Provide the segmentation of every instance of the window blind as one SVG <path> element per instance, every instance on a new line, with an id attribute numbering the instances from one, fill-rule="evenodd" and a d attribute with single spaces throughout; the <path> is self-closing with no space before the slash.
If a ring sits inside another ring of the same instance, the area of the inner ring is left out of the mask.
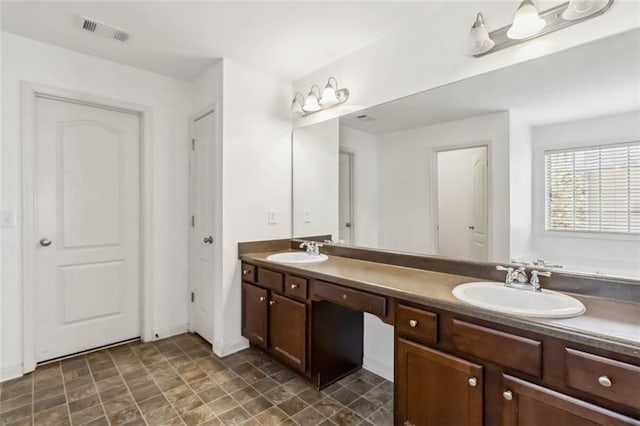
<path id="1" fill-rule="evenodd" d="M 640 233 L 640 142 L 566 150 L 545 151 L 546 183 L 546 230 L 615 233 Z"/>

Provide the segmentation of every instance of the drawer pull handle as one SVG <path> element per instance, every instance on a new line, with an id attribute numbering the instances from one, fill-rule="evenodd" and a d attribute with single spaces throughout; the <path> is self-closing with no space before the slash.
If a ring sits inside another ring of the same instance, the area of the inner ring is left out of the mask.
<path id="1" fill-rule="evenodd" d="M 468 379 L 468 382 L 471 387 L 476 387 L 477 385 L 477 379 L 476 377 L 472 377 Z"/>
<path id="2" fill-rule="evenodd" d="M 415 328 L 417 327 L 418 323 L 418 321 L 414 319 L 410 319 L 412 320 L 409 320 L 409 323 L 410 327 Z"/>
<path id="3" fill-rule="evenodd" d="M 270 300 L 269 302 L 269 306 L 270 304 L 271 306 L 275 304 L 275 300 Z"/>
<path id="4" fill-rule="evenodd" d="M 345 293 L 344 295 L 343 293 L 342 298 L 346 300 L 347 299 L 347 295 Z"/>
<path id="5" fill-rule="evenodd" d="M 262 303 L 263 302 L 266 300 L 266 297 L 262 296 L 260 296 L 259 299 Z"/>
<path id="6" fill-rule="evenodd" d="M 608 376 L 604 375 L 602 377 L 601 375 L 598 379 L 599 384 L 603 386 L 603 387 L 607 387 L 607 388 L 612 386 L 612 382 Z"/>
<path id="7" fill-rule="evenodd" d="M 508 401 L 511 401 L 513 398 L 512 392 L 507 390 L 503 392 L 503 398 Z"/>
<path id="8" fill-rule="evenodd" d="M 292 283 L 290 286 L 291 289 L 297 289 L 299 287 L 298 284 Z"/>

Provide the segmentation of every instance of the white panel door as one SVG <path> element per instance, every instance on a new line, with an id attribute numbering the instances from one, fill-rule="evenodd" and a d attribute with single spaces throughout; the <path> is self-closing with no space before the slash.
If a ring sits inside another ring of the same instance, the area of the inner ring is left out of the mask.
<path id="1" fill-rule="evenodd" d="M 488 261 L 488 199 L 487 188 L 488 184 L 487 179 L 488 166 L 487 157 L 487 147 L 475 148 L 472 154 L 473 180 L 473 214 L 472 237 L 472 256 L 474 260 L 483 261 Z"/>
<path id="2" fill-rule="evenodd" d="M 192 291 L 191 330 L 197 333 L 209 342 L 213 342 L 214 317 L 213 313 L 214 265 L 214 197 L 215 193 L 214 178 L 215 154 L 215 114 L 212 112 L 195 120 L 193 124 L 193 139 L 191 163 L 191 197 L 192 219 L 191 246 L 191 287 Z"/>
<path id="3" fill-rule="evenodd" d="M 339 239 L 347 244 L 353 244 L 353 210 L 352 206 L 353 194 L 353 153 L 341 151 L 339 153 Z"/>
<path id="4" fill-rule="evenodd" d="M 36 245 L 35 295 L 36 311 L 36 358 L 38 362 L 140 336 L 140 121 L 138 115 L 58 100 L 36 98 L 36 118 L 35 230 L 39 240 L 25 243 Z"/>

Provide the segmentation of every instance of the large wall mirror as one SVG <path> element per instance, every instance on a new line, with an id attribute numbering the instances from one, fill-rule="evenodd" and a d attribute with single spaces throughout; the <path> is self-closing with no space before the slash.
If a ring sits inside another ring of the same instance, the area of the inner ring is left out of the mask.
<path id="1" fill-rule="evenodd" d="M 427 91 L 293 131 L 293 237 L 331 234 L 335 243 L 480 261 L 509 262 L 515 260 L 537 266 L 587 273 L 640 278 L 640 30 L 635 30 Z"/>

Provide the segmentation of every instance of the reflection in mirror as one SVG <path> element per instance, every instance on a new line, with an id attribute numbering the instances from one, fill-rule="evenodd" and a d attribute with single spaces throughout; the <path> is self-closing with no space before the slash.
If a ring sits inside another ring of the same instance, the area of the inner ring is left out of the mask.
<path id="1" fill-rule="evenodd" d="M 512 259 L 540 267 L 640 278 L 640 54 L 640 30 L 635 30 L 444 86 L 294 131 L 294 213 L 294 236 L 326 234 L 351 245 L 483 261 L 508 262 Z"/>

